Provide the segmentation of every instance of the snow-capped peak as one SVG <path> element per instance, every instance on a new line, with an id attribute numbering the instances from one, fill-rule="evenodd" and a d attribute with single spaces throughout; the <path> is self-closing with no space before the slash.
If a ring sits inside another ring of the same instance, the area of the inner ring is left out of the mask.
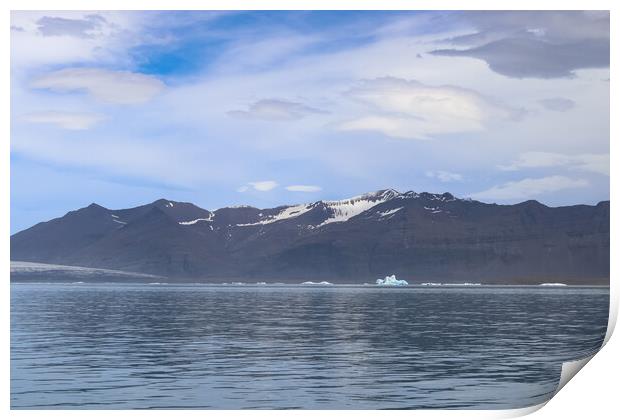
<path id="1" fill-rule="evenodd" d="M 285 220 L 294 219 L 314 209 L 323 209 L 325 213 L 325 219 L 317 225 L 307 225 L 311 228 L 316 228 L 333 223 L 345 222 L 354 217 L 371 209 L 376 206 L 394 199 L 404 200 L 409 199 L 420 199 L 441 202 L 447 202 L 459 200 L 449 193 L 437 194 L 424 192 L 418 193 L 411 191 L 401 193 L 393 189 L 384 189 L 340 200 L 329 200 L 286 206 L 270 209 L 260 210 L 254 207 L 241 205 L 226 207 L 228 209 L 253 209 L 257 212 L 245 216 L 244 222 L 235 224 L 234 227 L 266 225 Z M 211 211 L 208 216 L 179 222 L 182 225 L 193 225 L 199 222 L 213 222 L 218 218 L 217 211 Z M 401 205 L 393 208 L 382 208 L 376 212 L 377 216 L 382 219 L 389 218 L 402 209 Z M 426 209 L 433 212 L 440 212 L 433 203 L 432 207 Z"/>
<path id="2" fill-rule="evenodd" d="M 371 192 L 349 198 L 350 199 L 337 200 L 342 202 L 347 201 L 364 199 L 365 200 L 381 200 L 386 201 L 390 199 L 394 198 L 400 195 L 400 193 L 393 189 L 385 189 Z"/>

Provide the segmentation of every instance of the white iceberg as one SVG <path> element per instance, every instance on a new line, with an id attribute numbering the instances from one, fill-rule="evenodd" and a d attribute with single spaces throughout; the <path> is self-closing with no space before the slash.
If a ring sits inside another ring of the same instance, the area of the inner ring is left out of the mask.
<path id="1" fill-rule="evenodd" d="M 550 287 L 564 286 L 567 286 L 567 284 L 561 283 L 543 283 L 539 285 L 541 286 Z"/>
<path id="2" fill-rule="evenodd" d="M 377 279 L 376 281 L 376 285 L 383 286 L 407 286 L 408 282 L 404 280 L 402 280 L 396 279 L 395 275 L 390 275 L 392 276 L 387 276 L 383 279 Z"/>
<path id="3" fill-rule="evenodd" d="M 331 285 L 333 284 L 326 281 L 316 282 L 309 281 L 305 281 L 307 282 L 303 282 L 302 285 Z"/>

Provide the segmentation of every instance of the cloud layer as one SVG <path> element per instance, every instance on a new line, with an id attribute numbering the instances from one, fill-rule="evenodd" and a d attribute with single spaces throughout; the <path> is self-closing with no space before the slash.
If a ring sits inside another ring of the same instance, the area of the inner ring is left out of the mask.
<path id="1" fill-rule="evenodd" d="M 319 186 L 313 185 L 292 185 L 285 187 L 286 190 L 296 192 L 317 192 L 322 190 L 323 189 Z"/>
<path id="2" fill-rule="evenodd" d="M 268 180 L 266 181 L 261 181 L 249 182 L 245 185 L 242 186 L 237 189 L 238 192 L 245 192 L 251 189 L 257 191 L 264 192 L 272 190 L 278 186 L 278 183 L 272 180 Z"/>
<path id="3" fill-rule="evenodd" d="M 434 135 L 478 131 L 482 131 L 489 120 L 518 118 L 519 111 L 494 101 L 475 91 L 451 85 L 435 86 L 426 85 L 414 80 L 407 80 L 391 77 L 386 77 L 370 80 L 365 80 L 345 93 L 347 97 L 366 106 L 365 115 L 340 123 L 338 128 L 345 131 L 358 130 L 377 131 L 391 137 L 410 139 L 428 139 Z"/>
<path id="4" fill-rule="evenodd" d="M 94 68 L 68 68 L 43 75 L 32 81 L 31 87 L 39 89 L 48 89 L 54 92 L 64 93 L 80 91 L 86 92 L 97 99 L 107 103 L 127 105 L 145 103 L 163 91 L 165 86 L 161 81 L 154 77 L 142 74 L 125 71 L 116 71 Z"/>
<path id="5" fill-rule="evenodd" d="M 21 119 L 26 122 L 37 124 L 51 124 L 67 130 L 85 130 L 90 128 L 105 118 L 101 115 L 93 113 L 64 112 L 52 111 L 42 111 L 40 112 L 35 112 L 24 115 Z"/>
<path id="6" fill-rule="evenodd" d="M 464 14 L 478 31 L 472 34 L 451 39 L 452 43 L 458 45 L 475 45 L 469 48 L 460 49 L 450 48 L 433 50 L 432 54 L 445 56 L 478 58 L 485 61 L 493 71 L 508 77 L 521 78 L 533 77 L 544 78 L 573 77 L 575 70 L 593 68 L 608 68 L 610 58 L 609 13 L 604 11 L 596 12 L 567 11 L 562 12 L 472 12 Z"/>
<path id="7" fill-rule="evenodd" d="M 442 182 L 453 182 L 457 181 L 458 182 L 463 181 L 463 176 L 460 174 L 447 171 L 439 170 L 434 171 L 426 171 L 425 174 L 428 177 L 437 179 Z"/>
<path id="8" fill-rule="evenodd" d="M 83 19 L 75 19 L 59 17 L 43 16 L 37 21 L 38 29 L 42 36 L 71 36 L 79 38 L 92 38 L 96 35 L 93 33 L 100 29 L 106 22 L 105 17 L 95 14 L 85 16 Z"/>
<path id="9" fill-rule="evenodd" d="M 566 98 L 557 97 L 555 98 L 548 98 L 540 100 L 539 103 L 545 108 L 552 111 L 561 112 L 565 112 L 570 110 L 575 107 L 575 102 L 571 100 Z"/>
<path id="10" fill-rule="evenodd" d="M 555 168 L 562 167 L 571 170 L 575 170 L 592 172 L 607 176 L 610 174 L 610 156 L 606 154 L 592 154 L 570 155 L 558 153 L 540 152 L 527 152 L 519 155 L 518 159 L 508 165 L 500 165 L 499 168 L 508 171 L 513 171 L 536 168 Z"/>
<path id="11" fill-rule="evenodd" d="M 228 115 L 234 118 L 245 119 L 258 119 L 270 121 L 291 121 L 298 120 L 307 116 L 315 114 L 324 114 L 328 112 L 305 105 L 301 103 L 275 99 L 263 99 L 249 105 L 248 110 L 237 110 L 229 111 Z"/>
<path id="12" fill-rule="evenodd" d="M 497 200 L 501 201 L 524 200 L 539 196 L 546 193 L 551 193 L 567 189 L 583 188 L 590 184 L 584 179 L 576 179 L 558 175 L 540 178 L 528 178 L 517 181 L 513 181 L 498 185 L 477 193 L 471 194 L 471 198 L 483 200 Z"/>

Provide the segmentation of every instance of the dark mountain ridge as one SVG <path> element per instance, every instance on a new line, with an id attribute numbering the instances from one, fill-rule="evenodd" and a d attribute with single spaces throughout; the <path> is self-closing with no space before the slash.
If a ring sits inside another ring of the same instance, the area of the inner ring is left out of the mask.
<path id="1" fill-rule="evenodd" d="M 11 260 L 119 270 L 163 276 L 173 280 L 220 282 L 225 280 L 298 282 L 308 280 L 341 283 L 365 283 L 392 273 L 412 283 L 431 282 L 477 282 L 495 284 L 537 284 L 547 282 L 560 282 L 568 284 L 609 284 L 609 200 L 593 206 L 580 205 L 551 208 L 532 200 L 513 205 L 499 205 L 458 198 L 449 193 L 440 194 L 407 192 L 402 193 L 389 189 L 337 201 L 326 201 L 264 209 L 247 206 L 228 207 L 210 211 L 191 204 L 162 199 L 139 207 L 113 210 L 94 204 L 14 234 L 11 238 Z"/>

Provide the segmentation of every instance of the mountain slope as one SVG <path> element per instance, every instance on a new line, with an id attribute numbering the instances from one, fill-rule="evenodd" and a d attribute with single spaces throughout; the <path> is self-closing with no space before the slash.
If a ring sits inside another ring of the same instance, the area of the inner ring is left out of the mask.
<path id="1" fill-rule="evenodd" d="M 345 200 L 325 201 L 266 209 L 259 209 L 247 206 L 224 208 L 209 212 L 191 204 L 164 200 L 131 209 L 109 210 L 94 204 L 48 222 L 38 224 L 11 237 L 11 256 L 13 260 L 73 265 L 147 273 L 177 279 L 220 281 L 227 279 L 279 281 L 324 280 L 335 282 L 362 283 L 393 273 L 412 282 L 477 282 L 501 284 L 535 284 L 551 281 L 575 284 L 607 284 L 609 276 L 609 201 L 593 206 L 581 205 L 551 208 L 534 201 L 511 205 L 497 205 L 456 198 L 449 193 L 437 194 L 382 190 Z"/>

